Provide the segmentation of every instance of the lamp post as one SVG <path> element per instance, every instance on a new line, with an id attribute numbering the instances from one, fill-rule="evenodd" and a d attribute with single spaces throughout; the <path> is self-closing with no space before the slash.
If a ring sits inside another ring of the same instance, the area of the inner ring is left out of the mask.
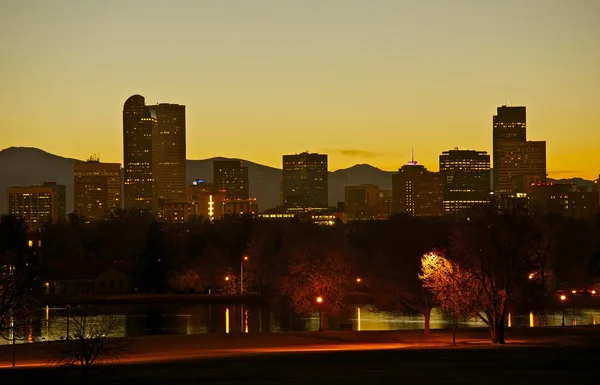
<path id="1" fill-rule="evenodd" d="M 566 326 L 565 325 L 565 306 L 564 304 L 566 300 L 566 296 L 561 294 L 560 299 L 563 304 L 562 307 L 562 327 Z"/>
<path id="2" fill-rule="evenodd" d="M 319 295 L 316 299 L 316 301 L 319 307 L 319 332 L 322 332 L 322 308 L 323 298 L 320 296 Z"/>
<path id="3" fill-rule="evenodd" d="M 243 295 L 244 285 L 244 279 L 243 275 L 244 271 L 244 262 L 249 260 L 248 256 L 243 256 L 240 263 L 240 296 Z M 243 333 L 246 329 L 246 318 L 245 316 L 243 303 L 240 303 L 240 309 L 241 329 Z"/>
<path id="4" fill-rule="evenodd" d="M 66 331 L 66 340 L 70 340 L 69 325 L 70 322 L 69 317 L 70 306 L 68 303 L 66 306 L 66 316 L 67 320 Z"/>

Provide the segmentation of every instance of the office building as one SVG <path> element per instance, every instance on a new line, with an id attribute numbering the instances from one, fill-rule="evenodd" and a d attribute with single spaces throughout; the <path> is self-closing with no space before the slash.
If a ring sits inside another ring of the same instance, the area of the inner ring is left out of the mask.
<path id="1" fill-rule="evenodd" d="M 546 179 L 546 143 L 542 141 L 527 141 L 526 130 L 526 107 L 522 106 L 515 107 L 509 106 L 502 106 L 497 108 L 497 114 L 493 118 L 493 187 L 496 195 L 513 195 L 521 193 L 524 185 L 523 178 L 533 178 L 544 183 Z"/>
<path id="2" fill-rule="evenodd" d="M 109 213 L 121 208 L 122 204 L 121 199 L 121 165 L 117 163 L 102 163 L 97 159 L 91 158 L 85 162 L 79 162 L 74 164 L 74 211 L 85 218 L 87 222 L 102 220 L 106 219 Z"/>
<path id="3" fill-rule="evenodd" d="M 52 182 L 46 182 L 42 185 L 24 187 L 10 187 L 7 189 L 8 213 L 16 216 L 22 219 L 27 227 L 31 231 L 37 231 L 41 229 L 46 222 L 54 222 L 66 220 L 66 193 L 65 186 Z"/>
<path id="4" fill-rule="evenodd" d="M 124 209 L 137 208 L 158 213 L 158 202 L 155 187 L 155 178 L 153 170 L 153 147 L 157 147 L 153 140 L 157 136 L 158 121 L 156 113 L 152 108 L 145 105 L 145 98 L 140 95 L 133 95 L 125 102 L 123 110 L 123 152 L 124 160 L 123 164 L 124 182 Z"/>
<path id="5" fill-rule="evenodd" d="M 227 197 L 231 199 L 249 199 L 249 187 L 248 168 L 242 165 L 242 161 L 238 160 L 213 161 L 213 171 L 214 187 L 216 191 L 225 191 Z"/>
<path id="6" fill-rule="evenodd" d="M 528 186 L 526 195 L 530 208 L 540 214 L 558 214 L 569 218 L 581 220 L 592 220 L 596 218 L 600 211 L 600 192 L 592 188 L 590 189 L 585 186 L 578 186 L 570 184 L 554 183 L 538 183 Z"/>
<path id="7" fill-rule="evenodd" d="M 440 173 L 443 186 L 443 211 L 445 215 L 451 215 L 461 213 L 485 204 L 489 202 L 490 198 L 490 155 L 483 151 L 461 150 L 455 148 L 454 150 L 446 151 L 441 154 L 439 160 Z"/>
<path id="8" fill-rule="evenodd" d="M 345 187 L 345 199 L 342 211 L 347 214 L 347 218 L 351 220 L 386 219 L 388 215 L 387 209 L 385 204 L 381 199 L 379 186 L 371 184 L 364 184 L 362 185 Z"/>
<path id="9" fill-rule="evenodd" d="M 288 155 L 283 155 L 283 179 L 282 183 L 283 193 L 283 204 L 286 211 L 293 211 L 297 212 L 308 211 L 322 211 L 328 209 L 328 159 L 326 154 L 321 154 L 304 152 L 300 154 Z"/>
<path id="10" fill-rule="evenodd" d="M 153 163 L 153 172 L 156 196 L 160 204 L 165 201 L 185 201 L 186 192 L 186 110 L 184 105 L 162 103 L 148 107 L 155 111 L 157 120 L 157 127 L 153 139 L 152 159 Z"/>
<path id="11" fill-rule="evenodd" d="M 258 206 L 257 202 L 255 198 L 241 199 L 242 198 L 234 199 L 230 199 L 228 198 L 223 201 L 223 215 L 253 215 L 258 214 Z"/>
<path id="12" fill-rule="evenodd" d="M 546 181 L 546 141 L 502 141 L 497 144 L 498 161 L 493 165 L 498 168 L 498 184 L 495 190 L 498 194 L 514 194 L 523 192 L 522 189 L 528 181 L 532 180 L 543 183 Z"/>
<path id="13" fill-rule="evenodd" d="M 392 214 L 409 214 L 415 216 L 438 216 L 443 215 L 442 200 L 443 202 L 443 191 L 440 173 L 428 171 L 424 166 L 418 165 L 416 161 L 412 160 L 408 164 L 401 167 L 398 172 L 392 176 Z"/>
<path id="14" fill-rule="evenodd" d="M 186 191 L 186 201 L 191 201 L 198 200 L 198 194 L 211 193 L 216 192 L 215 188 L 213 183 L 206 182 L 206 179 L 196 178 L 192 183 L 192 184 L 187 186 Z"/>

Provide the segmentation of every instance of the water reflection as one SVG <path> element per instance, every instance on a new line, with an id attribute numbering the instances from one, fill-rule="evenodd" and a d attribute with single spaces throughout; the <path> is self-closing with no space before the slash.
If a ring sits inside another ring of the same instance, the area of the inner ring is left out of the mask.
<path id="1" fill-rule="evenodd" d="M 303 316 L 293 316 L 273 312 L 259 306 L 219 305 L 194 305 L 161 304 L 157 305 L 119 305 L 72 308 L 46 307 L 39 310 L 38 322 L 16 332 L 16 343 L 38 342 L 60 340 L 66 338 L 65 321 L 68 312 L 73 323 L 84 314 L 92 322 L 102 322 L 104 316 L 117 317 L 119 325 L 115 336 L 161 335 L 170 334 L 239 333 L 275 332 L 295 330 L 302 331 L 317 331 L 319 327 L 319 316 L 317 312 Z M 371 305 L 349 308 L 341 315 L 324 318 L 324 327 L 331 330 L 348 329 L 364 331 L 424 329 L 424 319 L 423 315 L 379 311 Z M 507 318 L 507 327 L 533 327 L 562 326 L 563 311 L 545 314 L 509 314 Z M 600 309 L 564 309 L 565 325 L 593 325 L 600 324 Z M 431 329 L 452 328 L 452 319 L 438 308 L 434 308 L 431 313 L 430 324 Z M 485 323 L 478 317 L 459 318 L 459 328 L 486 327 Z M 0 344 L 9 344 L 13 342 L 0 339 Z"/>

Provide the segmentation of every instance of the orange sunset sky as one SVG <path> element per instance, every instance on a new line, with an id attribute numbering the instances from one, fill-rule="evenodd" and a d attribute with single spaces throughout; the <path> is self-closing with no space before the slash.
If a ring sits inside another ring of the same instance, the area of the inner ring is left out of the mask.
<path id="1" fill-rule="evenodd" d="M 417 161 L 437 171 L 439 153 L 454 147 L 491 151 L 492 116 L 501 104 L 528 106 L 528 140 L 546 140 L 549 177 L 579 176 L 595 180 L 600 172 L 600 0 L 505 0 L 500 2 L 475 0 L 354 0 L 107 1 L 0 1 L 0 106 L 0 149 L 12 146 L 34 146 L 58 155 L 83 159 L 96 152 L 106 162 L 122 162 L 122 106 L 128 96 L 138 93 L 146 97 L 147 103 L 168 102 L 187 105 L 187 159 L 202 159 L 217 156 L 236 157 L 281 168 L 281 154 L 306 151 L 328 153 L 330 171 L 363 162 L 392 171 L 408 161 L 413 147 Z"/>

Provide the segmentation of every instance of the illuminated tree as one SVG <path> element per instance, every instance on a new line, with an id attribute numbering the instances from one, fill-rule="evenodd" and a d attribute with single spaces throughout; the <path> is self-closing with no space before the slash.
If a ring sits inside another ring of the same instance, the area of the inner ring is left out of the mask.
<path id="1" fill-rule="evenodd" d="M 421 260 L 422 268 L 421 273 L 419 277 L 423 283 L 423 286 L 431 292 L 436 302 L 446 311 L 452 314 L 453 320 L 453 344 L 456 345 L 456 335 L 457 317 L 462 316 L 476 314 L 478 309 L 479 303 L 480 288 L 479 283 L 471 273 L 463 269 L 456 263 L 449 260 L 441 251 L 434 251 L 424 255 Z"/>
<path id="2" fill-rule="evenodd" d="M 505 322 L 508 306 L 516 302 L 518 287 L 525 285 L 528 280 L 530 260 L 531 243 L 533 226 L 531 218 L 523 205 L 509 200 L 495 200 L 477 212 L 457 220 L 451 234 L 451 257 L 473 275 L 481 287 L 480 306 L 484 314 L 481 318 L 488 326 L 493 343 L 505 344 L 504 333 Z"/>

